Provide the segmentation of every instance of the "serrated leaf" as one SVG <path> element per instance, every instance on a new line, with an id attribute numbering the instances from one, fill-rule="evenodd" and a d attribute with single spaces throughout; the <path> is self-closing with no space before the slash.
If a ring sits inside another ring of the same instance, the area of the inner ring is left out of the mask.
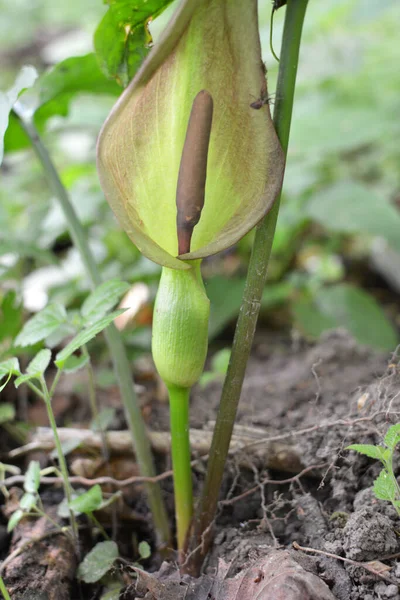
<path id="1" fill-rule="evenodd" d="M 70 374 L 74 373 L 83 368 L 87 365 L 90 359 L 89 355 L 82 354 L 81 356 L 72 355 L 68 358 L 64 364 L 63 369 L 64 373 Z"/>
<path id="2" fill-rule="evenodd" d="M 97 544 L 85 558 L 83 562 L 79 565 L 78 572 L 78 577 L 86 583 L 94 583 L 100 580 L 112 567 L 114 562 L 118 557 L 118 547 L 116 543 L 111 541 L 105 541 Z"/>
<path id="3" fill-rule="evenodd" d="M 24 515 L 24 513 L 21 509 L 17 509 L 11 516 L 8 522 L 7 527 L 7 532 L 11 532 L 17 525 L 20 521 Z"/>
<path id="4" fill-rule="evenodd" d="M 28 365 L 26 369 L 27 374 L 31 375 L 38 376 L 42 375 L 47 368 L 50 362 L 51 358 L 51 351 L 48 349 L 41 349 L 38 353 L 32 360 Z"/>
<path id="5" fill-rule="evenodd" d="M 390 454 L 387 449 L 381 446 L 377 446 L 366 444 L 354 444 L 347 447 L 346 446 L 346 450 L 353 450 L 359 453 L 367 456 L 374 459 L 380 460 L 381 462 L 385 462 L 389 458 Z"/>
<path id="6" fill-rule="evenodd" d="M 84 513 L 85 514 L 91 513 L 99 509 L 103 501 L 101 488 L 100 485 L 94 485 L 91 489 L 75 498 L 70 502 L 69 506 L 74 512 L 76 514 Z"/>
<path id="7" fill-rule="evenodd" d="M 396 497 L 396 485 L 391 476 L 383 469 L 375 481 L 373 486 L 373 490 L 376 498 L 389 501 L 393 501 Z"/>
<path id="8" fill-rule="evenodd" d="M 38 491 L 40 483 L 40 463 L 37 461 L 31 461 L 29 465 L 28 469 L 25 475 L 24 488 L 25 492 L 34 494 Z"/>
<path id="9" fill-rule="evenodd" d="M 66 321 L 67 316 L 65 308 L 59 304 L 50 304 L 26 322 L 22 330 L 16 338 L 13 345 L 23 347 L 34 344 L 45 339 L 49 335 L 57 329 L 62 323 Z"/>
<path id="10" fill-rule="evenodd" d="M 35 495 L 31 493 L 27 493 L 22 496 L 22 497 L 20 501 L 20 508 L 25 512 L 30 512 L 32 508 L 36 505 L 37 500 Z"/>
<path id="11" fill-rule="evenodd" d="M 150 557 L 151 555 L 151 548 L 147 541 L 142 541 L 139 543 L 138 550 L 141 559 L 146 559 Z"/>
<path id="12" fill-rule="evenodd" d="M 116 412 L 115 408 L 110 407 L 106 407 L 100 411 L 96 418 L 92 420 L 90 428 L 94 431 L 106 431 L 112 422 L 115 416 Z"/>
<path id="13" fill-rule="evenodd" d="M 99 333 L 109 326 L 118 315 L 125 311 L 125 309 L 119 309 L 105 316 L 91 325 L 91 326 L 83 330 L 61 351 L 57 354 L 55 364 L 61 369 L 62 369 L 68 357 L 92 339 Z"/>
<path id="14" fill-rule="evenodd" d="M 20 71 L 13 86 L 6 92 L 0 92 L 0 164 L 2 163 L 4 150 L 4 136 L 8 127 L 9 119 L 9 115 L 15 102 L 16 102 L 21 91 L 32 86 L 37 78 L 37 73 L 33 66 L 24 66 Z"/>
<path id="15" fill-rule="evenodd" d="M 19 363 L 17 358 L 14 357 L 0 363 L 0 381 L 5 377 L 7 377 L 6 383 L 0 386 L 0 392 L 6 386 L 12 375 L 20 375 L 20 370 Z"/>
<path id="16" fill-rule="evenodd" d="M 98 320 L 114 307 L 121 297 L 130 287 L 128 283 L 117 280 L 109 280 L 96 288 L 88 297 L 84 302 L 81 309 L 82 316 L 86 323 L 91 323 Z"/>
<path id="17" fill-rule="evenodd" d="M 15 406 L 9 403 L 3 403 L 1 404 L 0 405 L 0 425 L 7 422 L 11 421 L 15 419 Z M 0 390 L 1 392 L 1 387 Z"/>
<path id="18" fill-rule="evenodd" d="M 388 430 L 384 438 L 384 442 L 388 448 L 392 449 L 392 451 L 395 447 L 400 441 L 400 423 L 391 426 Z"/>
<path id="19" fill-rule="evenodd" d="M 15 356 L 4 361 L 0 362 L 0 379 L 5 376 L 7 376 L 10 372 L 13 374 L 20 374 L 20 369 L 18 360 Z"/>

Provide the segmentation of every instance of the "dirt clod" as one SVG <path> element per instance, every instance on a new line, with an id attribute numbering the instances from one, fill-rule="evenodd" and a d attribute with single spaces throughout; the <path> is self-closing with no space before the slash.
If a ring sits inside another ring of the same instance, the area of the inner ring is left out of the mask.
<path id="1" fill-rule="evenodd" d="M 351 514 L 343 531 L 345 537 L 344 546 L 346 557 L 353 560 L 362 561 L 367 561 L 378 559 L 382 556 L 389 555 L 396 552 L 398 544 L 393 528 L 393 524 L 391 520 L 384 515 L 375 512 L 368 508 L 364 508 Z"/>

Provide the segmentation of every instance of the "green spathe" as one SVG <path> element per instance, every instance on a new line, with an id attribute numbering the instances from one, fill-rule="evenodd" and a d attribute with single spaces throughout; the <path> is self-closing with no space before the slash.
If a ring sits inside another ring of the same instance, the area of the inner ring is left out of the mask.
<path id="1" fill-rule="evenodd" d="M 144 255 L 162 265 L 176 269 L 189 269 L 186 259 L 202 258 L 220 251 L 234 244 L 254 226 L 272 206 L 281 186 L 284 164 L 283 154 L 272 124 L 268 105 L 254 111 L 249 105 L 266 92 L 265 74 L 261 58 L 257 13 L 257 0 L 183 0 L 157 45 L 153 48 L 145 62 L 112 111 L 101 132 L 98 145 L 98 168 L 101 183 L 111 207 L 125 230 Z M 208 157 L 205 202 L 200 220 L 194 229 L 190 252 L 177 259 L 178 247 L 176 227 L 176 193 L 179 168 L 192 102 L 200 90 L 207 90 L 214 102 L 214 113 Z"/>
<path id="2" fill-rule="evenodd" d="M 183 271 L 164 267 L 162 273 L 156 299 L 153 320 L 152 354 L 159 374 L 166 384 L 184 388 L 189 388 L 197 382 L 203 370 L 207 352 L 208 340 L 208 324 L 210 303 L 206 295 L 200 271 L 200 261 L 194 261 L 189 270 Z"/>

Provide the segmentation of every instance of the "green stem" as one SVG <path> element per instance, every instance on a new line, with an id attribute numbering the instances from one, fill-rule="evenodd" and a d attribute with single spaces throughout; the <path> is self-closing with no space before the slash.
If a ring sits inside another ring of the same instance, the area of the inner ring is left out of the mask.
<path id="1" fill-rule="evenodd" d="M 49 422 L 53 432 L 55 446 L 57 451 L 60 469 L 63 480 L 65 495 L 69 506 L 72 499 L 72 489 L 69 480 L 69 475 L 65 458 L 63 452 L 60 440 L 54 415 L 51 404 L 51 399 L 43 375 L 41 379 L 42 390 L 45 397 L 45 401 Z M 72 533 L 77 548 L 79 540 L 77 523 L 73 512 L 70 508 L 69 512 L 70 514 L 70 521 Z"/>
<path id="2" fill-rule="evenodd" d="M 86 344 L 82 348 L 83 353 L 87 359 L 86 369 L 88 377 L 88 392 L 92 418 L 96 422 L 101 437 L 102 447 L 102 455 L 104 463 L 106 466 L 107 475 L 112 477 L 112 474 L 110 466 L 110 454 L 108 446 L 106 432 L 101 423 L 100 424 L 99 413 L 97 402 L 95 379 L 93 369 L 88 350 Z M 117 512 L 115 504 L 111 509 L 112 521 L 112 531 L 113 539 L 116 539 L 117 527 Z"/>
<path id="3" fill-rule="evenodd" d="M 41 390 L 34 384 L 30 381 L 28 381 L 26 382 L 29 388 L 39 397 L 43 400 L 45 399 L 45 397 Z"/>
<path id="4" fill-rule="evenodd" d="M 191 457 L 189 433 L 189 402 L 190 388 L 186 388 L 169 385 L 168 390 L 170 402 L 170 420 L 172 455 L 174 486 L 175 510 L 177 530 L 178 551 L 179 549 L 182 559 L 182 554 L 193 515 L 193 499 Z"/>
<path id="5" fill-rule="evenodd" d="M 154 477 L 156 473 L 152 457 L 151 449 L 143 419 L 134 389 L 131 370 L 127 354 L 121 336 L 114 325 L 110 325 L 105 332 L 106 338 L 120 390 L 128 425 L 131 431 L 133 444 L 141 474 L 147 477 Z M 79 252 L 93 289 L 101 283 L 101 278 L 95 261 L 87 242 L 86 234 L 80 223 L 56 169 L 31 119 L 27 118 L 23 106 L 18 101 L 14 108 L 14 112 L 20 121 L 31 142 L 33 148 L 41 164 L 48 181 L 49 185 L 59 202 L 67 222 L 72 241 Z M 163 545 L 168 544 L 170 540 L 170 534 L 167 514 L 163 501 L 159 484 L 148 483 L 146 488 L 159 542 Z"/>
<path id="6" fill-rule="evenodd" d="M 7 590 L 3 580 L 1 576 L 0 577 L 0 592 L 2 593 L 4 600 L 11 600 L 11 598 Z"/>
<path id="7" fill-rule="evenodd" d="M 271 210 L 257 228 L 250 261 L 242 304 L 237 323 L 229 366 L 222 393 L 220 406 L 214 431 L 206 478 L 196 518 L 193 538 L 190 545 L 192 552 L 186 568 L 189 573 L 198 574 L 212 539 L 212 525 L 215 517 L 219 494 L 244 377 L 253 339 L 269 262 L 279 209 L 280 196 Z M 280 60 L 274 115 L 274 124 L 284 152 L 287 153 L 300 45 L 302 29 L 308 0 L 288 0 L 287 5 Z"/>

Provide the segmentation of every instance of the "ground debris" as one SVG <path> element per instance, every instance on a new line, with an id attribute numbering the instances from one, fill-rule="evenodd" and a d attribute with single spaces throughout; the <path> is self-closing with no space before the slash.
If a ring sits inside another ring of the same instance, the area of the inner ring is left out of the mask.
<path id="1" fill-rule="evenodd" d="M 71 589 L 77 566 L 77 558 L 71 540 L 61 532 L 54 531 L 54 527 L 44 516 L 34 520 L 25 517 L 14 530 L 9 556 L 2 566 L 2 574 L 7 588 L 13 600 L 71 600 Z M 52 518 L 58 519 L 52 507 L 49 511 Z"/>
<path id="2" fill-rule="evenodd" d="M 235 577 L 229 577 L 230 564 L 220 559 L 216 576 L 203 575 L 198 579 L 193 579 L 186 576 L 181 577 L 177 569 L 165 564 L 157 574 L 150 574 L 140 569 L 135 569 L 138 575 L 138 580 L 135 591 L 135 596 L 125 595 L 124 600 L 132 600 L 137 597 L 141 597 L 147 600 L 202 600 L 206 598 L 215 600 L 335 600 L 327 585 L 319 579 L 316 575 L 305 570 L 298 564 L 289 551 L 274 550 L 241 571 Z"/>

